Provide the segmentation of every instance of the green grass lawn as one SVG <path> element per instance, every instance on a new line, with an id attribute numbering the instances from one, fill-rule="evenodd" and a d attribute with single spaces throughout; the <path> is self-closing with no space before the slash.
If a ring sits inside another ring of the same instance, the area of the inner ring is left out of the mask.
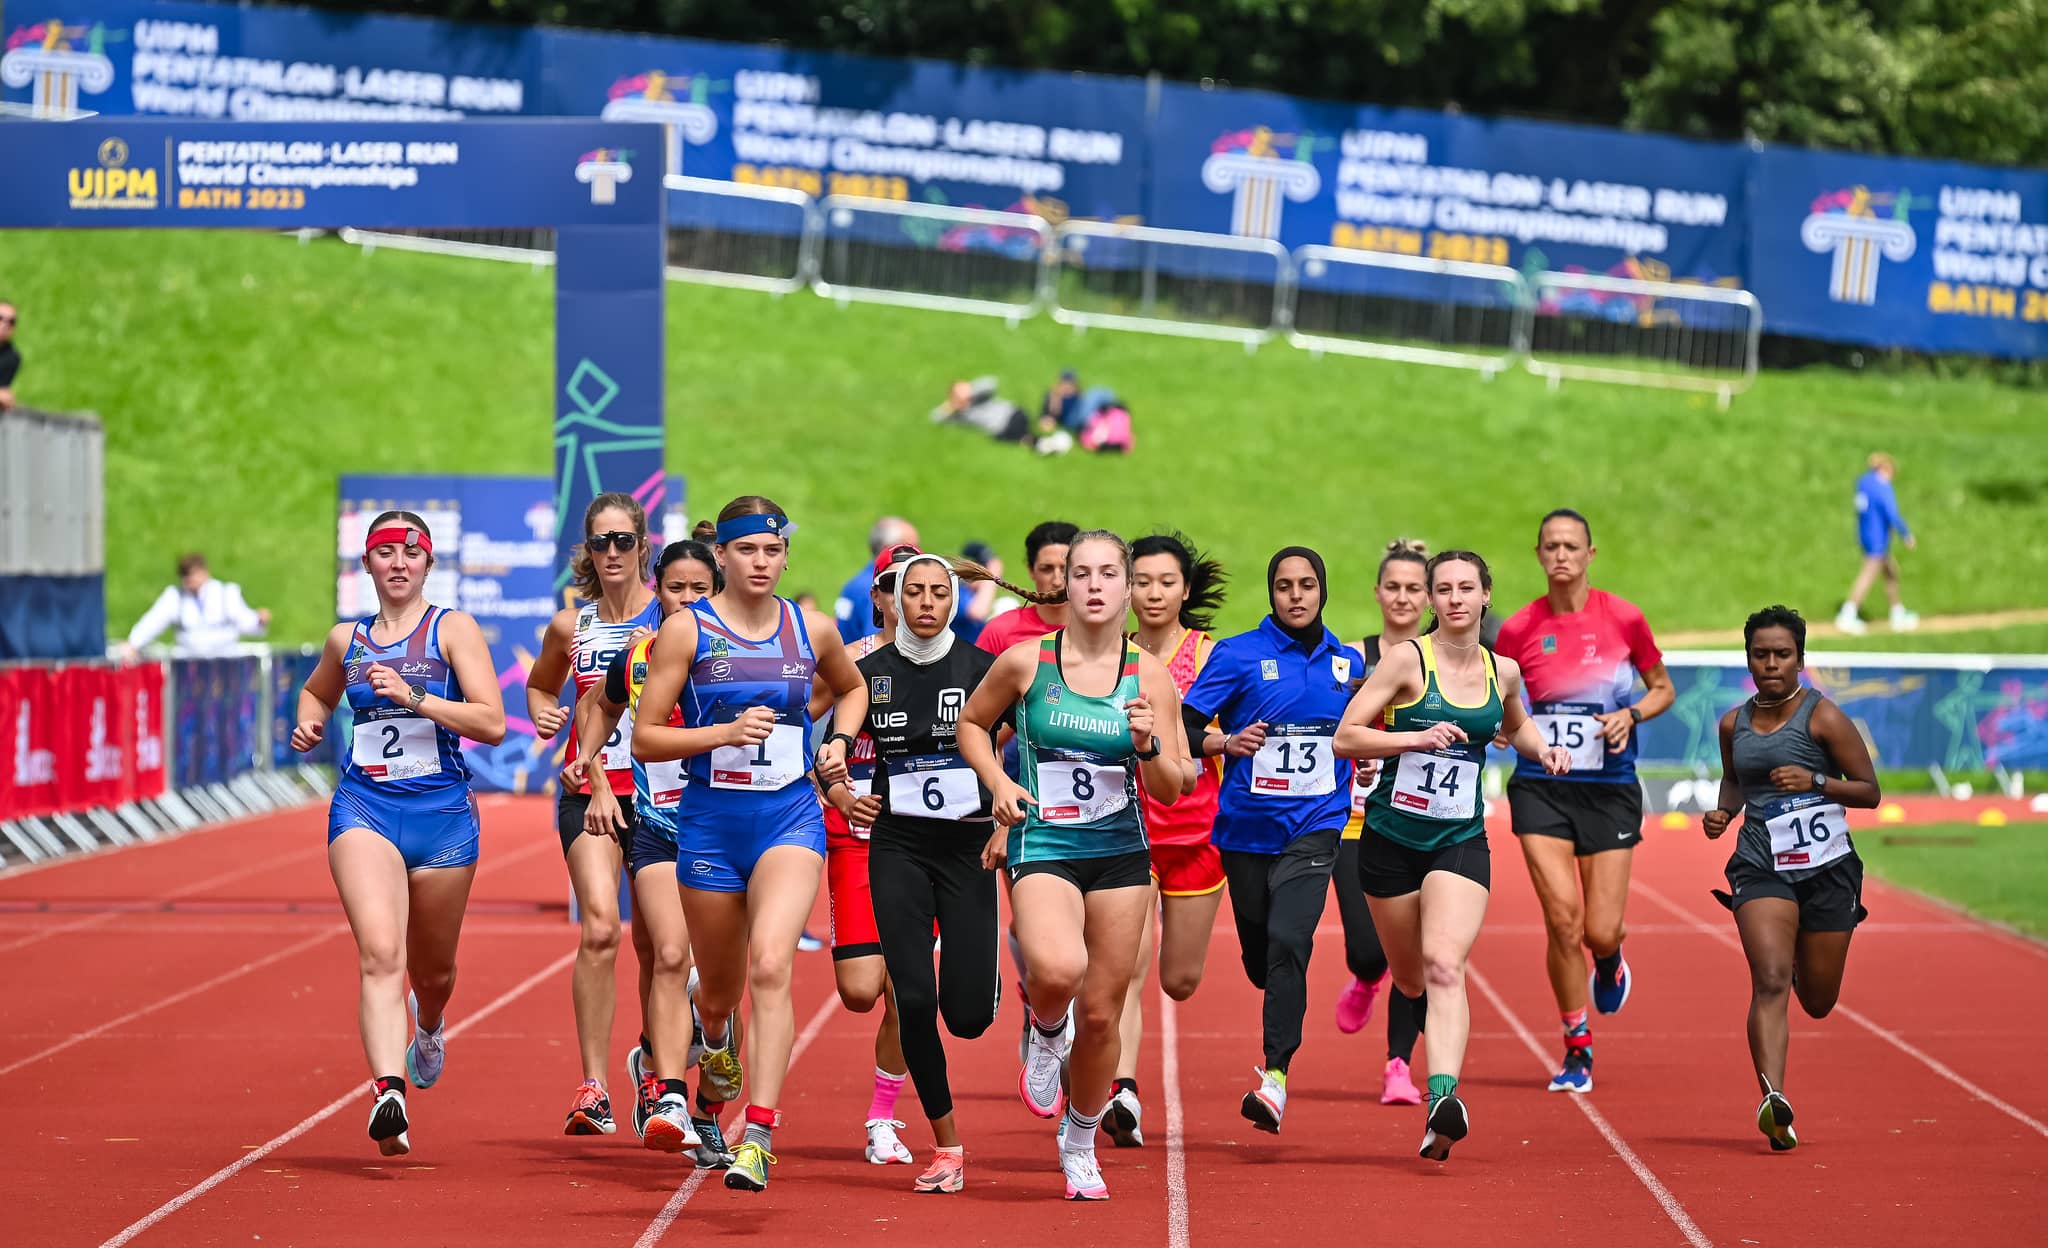
<path id="1" fill-rule="evenodd" d="M 2048 937 L 2048 823 L 2037 822 L 1985 828 L 1963 823 L 1889 827 L 1857 833 L 1856 846 L 1871 871 L 1891 881 L 1954 903 L 1976 914 L 2015 926 L 2038 936 Z"/>
<path id="2" fill-rule="evenodd" d="M 1375 619 L 1368 582 L 1381 545 L 1399 533 L 1478 549 L 1496 562 L 1496 601 L 1510 610 L 1542 589 L 1532 549 L 1537 517 L 1562 504 L 1590 514 L 1601 550 L 1595 580 L 1640 602 L 1658 629 L 1735 628 L 1753 608 L 1784 600 L 1818 619 L 1832 614 L 1855 568 L 1849 490 L 1872 448 L 1899 458 L 1901 502 L 1922 540 L 1907 560 L 1909 602 L 1925 615 L 2048 606 L 2048 542 L 2023 537 L 2048 533 L 2048 396 L 1977 380 L 1863 376 L 1822 369 L 1765 376 L 1726 413 L 1702 396 L 1577 383 L 1554 393 L 1519 373 L 1488 383 L 1462 372 L 1143 335 L 1074 332 L 1041 319 L 1013 329 L 995 320 L 674 285 L 668 314 L 670 468 L 686 475 L 699 514 L 741 491 L 771 494 L 803 524 L 787 589 L 830 594 L 863 559 L 866 526 L 884 510 L 912 516 L 936 548 L 987 539 L 1018 569 L 1023 531 L 1050 515 L 1134 533 L 1177 525 L 1220 554 L 1237 578 L 1224 626 L 1247 627 L 1264 610 L 1263 567 L 1277 545 L 1308 542 L 1329 558 L 1334 628 L 1357 636 Z M 384 252 L 367 257 L 333 239 L 303 245 L 261 233 L 77 232 L 0 234 L 0 295 L 22 305 L 23 401 L 105 418 L 109 625 L 122 632 L 169 578 L 175 553 L 196 546 L 277 615 L 276 636 L 310 640 L 331 617 L 334 478 L 345 472 L 550 473 L 552 275 L 523 266 Z M 952 378 L 995 372 L 1009 398 L 1027 405 L 1066 366 L 1125 395 L 1138 421 L 1137 455 L 1045 460 L 924 419 Z M 2048 650 L 2048 628 L 1969 637 L 1967 648 Z M 1962 649 L 1955 637 L 1873 635 L 1870 648 Z"/>

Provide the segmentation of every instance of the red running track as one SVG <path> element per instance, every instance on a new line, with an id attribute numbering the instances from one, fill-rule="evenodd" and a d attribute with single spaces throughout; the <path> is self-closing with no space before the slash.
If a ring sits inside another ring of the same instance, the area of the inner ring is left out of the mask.
<path id="1" fill-rule="evenodd" d="M 769 1193 L 735 1194 L 620 1136 L 570 1139 L 557 1133 L 577 1076 L 566 968 L 575 942 L 549 810 L 536 799 L 488 799 L 484 858 L 465 935 L 447 1076 L 412 1100 L 414 1153 L 381 1159 L 365 1137 L 366 1079 L 355 1034 L 353 952 L 325 873 L 319 809 L 297 810 L 0 878 L 0 1106 L 14 1126 L 0 1176 L 0 1244 L 670 1244 L 768 1233 L 778 1242 L 1008 1243 L 1077 1230 L 1131 1244 L 1426 1242 L 1655 1245 L 2033 1243 L 2048 1156 L 2048 1070 L 2038 1061 L 2048 949 L 1873 882 L 1841 1009 L 1824 1023 L 1795 1018 L 1790 1081 L 1803 1145 L 1773 1156 L 1751 1125 L 1755 1094 L 1742 1038 L 1747 978 L 1726 914 L 1707 896 L 1725 852 L 1690 831 L 1655 831 L 1638 857 L 1629 952 L 1639 985 L 1625 1013 L 1596 1021 L 1598 1090 L 1584 1100 L 1543 1091 L 1558 1046 L 1536 907 L 1510 838 L 1498 830 L 1494 910 L 1474 956 L 1473 1037 L 1463 1084 L 1475 1130 L 1445 1167 L 1416 1159 L 1421 1110 L 1378 1105 L 1381 1021 L 1345 1038 L 1329 1022 L 1344 974 L 1334 905 L 1319 939 L 1307 1041 L 1294 1067 L 1284 1135 L 1252 1133 L 1236 1109 L 1257 1058 L 1257 997 L 1244 980 L 1227 915 L 1220 919 L 1203 990 L 1169 1012 L 1154 998 L 1141 1070 L 1148 1147 L 1101 1152 L 1114 1199 L 1105 1207 L 1064 1204 L 1050 1129 L 1015 1100 L 1017 1005 L 979 1042 L 949 1044 L 969 1163 L 969 1190 L 951 1199 L 911 1195 L 912 1169 L 861 1162 L 873 1023 L 837 1007 L 826 954 L 801 957 L 796 990 L 800 1036 Z M 622 954 L 614 1068 L 635 1032 L 628 953 Z M 921 1165 L 930 1138 L 907 1091 L 899 1111 Z"/>

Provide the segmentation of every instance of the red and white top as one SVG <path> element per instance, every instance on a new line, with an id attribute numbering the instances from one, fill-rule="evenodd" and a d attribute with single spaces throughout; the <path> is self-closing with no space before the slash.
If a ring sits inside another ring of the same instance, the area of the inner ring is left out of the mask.
<path id="1" fill-rule="evenodd" d="M 1222 769 L 1220 758 L 1197 759 L 1200 770 L 1196 791 L 1171 805 L 1159 804 L 1142 785 L 1144 819 L 1149 842 L 1156 845 L 1201 845 L 1209 843 L 1218 807 Z M 1188 630 L 1166 664 L 1178 694 L 1184 698 L 1216 645 L 1212 636 L 1198 630 Z M 1162 730 L 1170 731 L 1170 726 L 1160 725 Z"/>
<path id="2" fill-rule="evenodd" d="M 1663 657 L 1640 610 L 1626 599 L 1595 588 L 1580 611 L 1563 614 L 1554 612 L 1547 597 L 1535 599 L 1504 622 L 1493 650 L 1518 663 L 1529 708 L 1548 744 L 1573 750 L 1572 770 L 1560 780 L 1584 783 L 1634 784 L 1637 738 L 1633 733 L 1623 751 L 1606 751 L 1594 716 L 1627 707 L 1637 700 L 1635 688 L 1641 673 L 1662 665 Z M 1518 758 L 1516 776 L 1534 778 L 1546 775 L 1540 764 Z"/>
<path id="3" fill-rule="evenodd" d="M 572 669 L 578 700 L 592 687 L 603 682 L 615 658 L 629 648 L 631 636 L 641 629 L 658 629 L 663 619 L 659 600 L 653 596 L 640 612 L 624 621 L 613 623 L 600 620 L 598 604 L 592 601 L 580 607 L 571 644 Z M 630 744 L 634 718 L 630 707 L 621 716 L 617 726 L 605 744 L 600 760 L 614 795 L 630 797 L 636 792 Z M 575 720 L 572 713 L 567 756 L 572 759 L 580 756 Z M 589 793 L 588 781 L 576 791 Z"/>

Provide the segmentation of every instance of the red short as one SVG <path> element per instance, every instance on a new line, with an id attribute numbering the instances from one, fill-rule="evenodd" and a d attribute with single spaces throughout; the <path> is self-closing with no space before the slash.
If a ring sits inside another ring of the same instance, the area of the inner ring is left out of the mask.
<path id="1" fill-rule="evenodd" d="M 870 956 L 880 956 L 882 951 L 873 909 L 869 877 L 869 840 L 853 835 L 844 817 L 828 805 L 824 812 L 827 831 L 827 878 L 831 925 L 831 942 L 835 961 Z"/>
<path id="2" fill-rule="evenodd" d="M 1152 874 L 1163 896 L 1200 896 L 1214 893 L 1224 887 L 1226 878 L 1219 851 L 1212 844 L 1205 842 L 1200 844 L 1155 844 L 1151 846 Z"/>

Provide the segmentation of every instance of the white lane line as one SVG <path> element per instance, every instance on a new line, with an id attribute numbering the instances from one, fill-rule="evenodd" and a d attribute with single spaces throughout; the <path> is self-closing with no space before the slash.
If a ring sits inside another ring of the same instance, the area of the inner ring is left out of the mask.
<path id="1" fill-rule="evenodd" d="M 1186 1181 L 1184 1147 L 1184 1119 L 1179 1070 L 1177 1004 L 1162 989 L 1157 993 L 1162 1052 L 1162 1080 L 1165 1095 L 1166 1145 L 1167 1241 L 1169 1248 L 1188 1248 L 1190 1243 L 1188 1198 Z"/>
<path id="2" fill-rule="evenodd" d="M 1973 1097 L 1998 1110 L 2044 1137 L 2048 1137 L 2048 1125 L 1991 1093 L 1908 1041 L 1897 1033 L 1880 1025 L 1866 1015 L 1845 1003 L 1837 1003 L 1836 1012 L 1883 1040 Z M 1637 880 L 1632 883 L 1632 889 L 1738 953 L 1742 951 L 1739 938 L 1723 929 L 1706 923 L 1657 890 Z"/>
<path id="3" fill-rule="evenodd" d="M 0 1067 L 0 1077 L 69 1049 L 94 1037 L 295 955 L 348 930 L 345 924 L 331 926 L 311 936 L 158 1000 L 81 1032 L 74 1033 L 62 1041 Z"/>
<path id="4" fill-rule="evenodd" d="M 102 1243 L 101 1248 L 120 1248 L 171 1215 L 267 1156 L 299 1138 L 347 1106 L 364 1104 L 366 1093 L 359 1085 L 290 1128 L 148 1213 Z M 447 1034 L 451 1039 L 486 1019 L 570 965 L 577 955 L 571 950 L 464 1019 L 448 1024 Z"/>
<path id="5" fill-rule="evenodd" d="M 693 1171 L 654 1218 L 636 1242 L 635 1248 L 651 1248 L 661 1240 L 696 1193 L 714 1172 L 708 1168 Z M 835 992 L 828 992 L 823 1002 L 794 1043 L 788 1065 L 792 1069 L 797 1061 L 810 1046 L 825 1024 L 838 1011 L 840 1003 Z M 744 1113 L 740 1113 L 727 1131 L 727 1140 L 735 1144 L 739 1137 L 732 1134 L 733 1129 L 744 1133 Z"/>
<path id="6" fill-rule="evenodd" d="M 1684 1207 L 1599 1110 L 1585 1096 L 1566 1094 L 1566 1099 L 1580 1111 L 1607 1141 L 1694 1248 L 1712 1248 L 1712 1242 L 1693 1221 Z M 1468 964 L 1467 976 L 1508 1024 L 1544 1071 L 1550 1070 L 1551 1056 L 1476 967 Z"/>

